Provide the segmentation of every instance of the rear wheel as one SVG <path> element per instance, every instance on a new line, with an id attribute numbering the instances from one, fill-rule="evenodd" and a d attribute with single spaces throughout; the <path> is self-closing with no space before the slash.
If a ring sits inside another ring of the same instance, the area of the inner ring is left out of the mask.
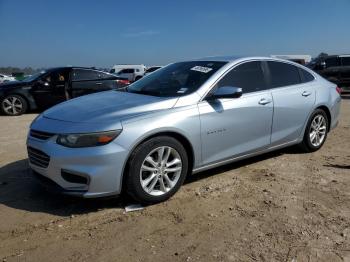
<path id="1" fill-rule="evenodd" d="M 180 142 L 171 137 L 163 136 L 153 138 L 143 143 L 135 149 L 130 158 L 126 184 L 128 194 L 137 201 L 144 204 L 151 204 L 160 202 L 166 200 L 176 193 L 182 184 L 186 176 L 188 169 L 188 157 L 186 151 Z"/>
<path id="2" fill-rule="evenodd" d="M 321 148 L 325 141 L 326 141 L 328 130 L 329 123 L 327 122 L 329 121 L 327 115 L 324 110 L 320 109 L 318 109 L 314 111 L 314 112 L 311 116 L 308 122 L 305 132 L 303 140 L 301 144 L 301 147 L 307 152 L 312 152 L 316 151 Z"/>
<path id="3" fill-rule="evenodd" d="M 8 95 L 8 96 L 4 98 L 1 102 L 1 111 L 5 114 L 11 116 L 17 116 L 22 114 L 26 112 L 28 106 L 26 100 L 22 97 L 18 95 Z"/>

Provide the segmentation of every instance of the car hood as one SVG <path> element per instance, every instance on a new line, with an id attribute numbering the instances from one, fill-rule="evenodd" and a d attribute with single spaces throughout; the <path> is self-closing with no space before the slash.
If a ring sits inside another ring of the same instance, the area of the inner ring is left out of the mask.
<path id="1" fill-rule="evenodd" d="M 60 104 L 44 112 L 43 116 L 47 118 L 69 122 L 84 123 L 109 123 L 139 115 L 149 113 L 156 110 L 161 110 L 168 109 L 174 106 L 178 98 L 166 98 L 150 96 L 132 93 L 115 91 L 108 91 L 95 94 L 83 96 Z"/>

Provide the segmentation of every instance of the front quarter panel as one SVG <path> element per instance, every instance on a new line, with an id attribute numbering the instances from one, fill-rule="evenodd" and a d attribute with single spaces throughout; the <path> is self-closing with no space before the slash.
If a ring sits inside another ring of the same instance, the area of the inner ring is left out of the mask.
<path id="1" fill-rule="evenodd" d="M 135 147 L 139 145 L 143 141 L 152 136 L 165 132 L 173 132 L 184 136 L 191 144 L 194 155 L 194 167 L 200 164 L 201 158 L 200 124 L 197 104 L 178 108 L 174 108 L 160 112 L 156 112 L 150 115 L 145 116 L 123 121 L 122 123 L 123 127 L 123 131 L 115 141 L 117 143 L 123 147 L 129 149 L 129 153 L 131 153 Z"/>

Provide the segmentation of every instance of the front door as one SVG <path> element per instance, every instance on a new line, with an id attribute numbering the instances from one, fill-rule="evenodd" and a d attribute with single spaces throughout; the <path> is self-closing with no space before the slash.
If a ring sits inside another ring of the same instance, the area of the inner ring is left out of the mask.
<path id="1" fill-rule="evenodd" d="M 214 88 L 219 88 L 225 86 L 231 86 L 243 88 L 243 94 L 240 98 L 226 99 L 219 99 L 211 101 L 204 100 L 198 104 L 201 123 L 202 157 L 202 164 L 204 165 L 242 155 L 267 148 L 270 144 L 273 109 L 273 103 L 270 91 L 266 89 L 266 82 L 260 61 L 252 61 L 238 65 L 222 78 Z"/>
<path id="2" fill-rule="evenodd" d="M 32 90 L 32 94 L 35 100 L 38 107 L 42 109 L 45 109 L 57 104 L 66 100 L 66 95 L 65 91 L 68 85 L 69 72 L 65 69 L 61 69 L 63 70 L 58 70 L 50 72 L 44 75 L 39 79 L 35 83 Z"/>

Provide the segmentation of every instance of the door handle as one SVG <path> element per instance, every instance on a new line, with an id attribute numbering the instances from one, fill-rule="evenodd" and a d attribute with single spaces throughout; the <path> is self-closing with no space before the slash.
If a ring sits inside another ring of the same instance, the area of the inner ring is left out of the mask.
<path id="1" fill-rule="evenodd" d="M 268 99 L 262 98 L 259 102 L 260 105 L 265 105 L 271 103 L 272 101 Z"/>
<path id="2" fill-rule="evenodd" d="M 97 82 L 96 85 L 102 85 L 102 83 L 101 82 Z"/>
<path id="3" fill-rule="evenodd" d="M 307 97 L 311 95 L 311 92 L 305 91 L 302 93 L 302 96 Z"/>

